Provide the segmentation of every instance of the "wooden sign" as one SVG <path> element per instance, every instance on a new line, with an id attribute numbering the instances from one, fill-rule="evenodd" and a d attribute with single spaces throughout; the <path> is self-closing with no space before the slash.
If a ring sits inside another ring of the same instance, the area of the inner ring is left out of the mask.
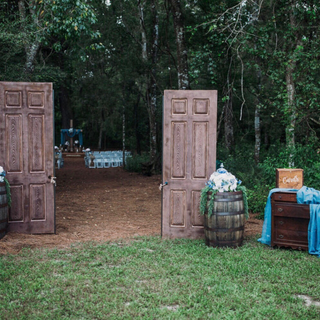
<path id="1" fill-rule="evenodd" d="M 285 188 L 300 189 L 303 185 L 303 169 L 276 169 L 276 187 L 279 188 Z"/>

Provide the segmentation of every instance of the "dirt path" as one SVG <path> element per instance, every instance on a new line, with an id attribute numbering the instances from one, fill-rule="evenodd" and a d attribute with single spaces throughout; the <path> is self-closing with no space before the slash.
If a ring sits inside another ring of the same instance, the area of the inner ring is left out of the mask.
<path id="1" fill-rule="evenodd" d="M 56 235 L 28 235 L 9 232 L 0 242 L 0 254 L 19 252 L 23 248 L 60 248 L 67 247 L 76 242 L 93 241 L 102 242 L 124 238 L 129 238 L 140 235 L 161 235 L 161 194 L 158 187 L 161 182 L 161 175 L 149 177 L 127 172 L 120 168 L 96 169 L 89 169 L 85 167 L 83 158 L 65 158 L 64 168 L 56 171 L 57 180 L 56 195 Z M 261 233 L 263 222 L 252 217 L 246 222 L 245 237 Z"/>

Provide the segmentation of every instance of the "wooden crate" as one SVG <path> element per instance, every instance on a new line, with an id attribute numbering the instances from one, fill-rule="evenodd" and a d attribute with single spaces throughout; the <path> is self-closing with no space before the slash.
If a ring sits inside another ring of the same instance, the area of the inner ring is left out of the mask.
<path id="1" fill-rule="evenodd" d="M 279 188 L 285 188 L 300 189 L 303 185 L 303 169 L 276 169 L 276 187 Z"/>

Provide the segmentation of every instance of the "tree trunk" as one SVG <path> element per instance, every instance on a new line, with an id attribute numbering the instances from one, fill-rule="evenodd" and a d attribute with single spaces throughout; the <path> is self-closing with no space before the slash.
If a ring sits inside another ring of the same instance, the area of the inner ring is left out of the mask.
<path id="1" fill-rule="evenodd" d="M 296 116 L 295 95 L 295 84 L 293 78 L 293 72 L 295 69 L 296 64 L 295 61 L 290 61 L 286 69 L 286 81 L 287 97 L 287 101 L 289 113 L 289 122 L 286 129 L 286 139 L 287 147 L 294 147 L 295 145 L 295 132 Z"/>
<path id="2" fill-rule="evenodd" d="M 287 148 L 290 148 L 291 152 L 289 162 L 289 167 L 294 167 L 293 156 L 293 152 L 295 145 L 295 132 L 297 111 L 296 110 L 295 84 L 294 79 L 294 73 L 296 69 L 297 59 L 295 51 L 297 47 L 301 44 L 301 36 L 297 30 L 297 25 L 295 17 L 294 11 L 296 7 L 296 0 L 291 0 L 290 17 L 290 24 L 291 28 L 294 32 L 296 41 L 294 45 L 289 44 L 290 51 L 288 49 L 289 55 L 289 60 L 287 64 L 286 71 L 286 83 L 287 97 L 288 117 L 288 121 L 286 129 L 286 142 Z"/>
<path id="3" fill-rule="evenodd" d="M 31 75 L 34 71 L 34 65 L 35 59 L 40 47 L 40 43 L 36 41 L 35 42 L 29 45 L 26 45 L 25 49 L 26 53 L 26 60 L 25 67 L 25 71 L 27 75 Z"/>
<path id="4" fill-rule="evenodd" d="M 22 33 L 24 34 L 25 42 L 25 46 L 26 60 L 24 70 L 27 77 L 29 78 L 32 73 L 33 73 L 34 69 L 34 64 L 36 56 L 40 48 L 40 42 L 36 33 L 35 38 L 30 44 L 31 39 L 28 39 L 28 35 L 24 32 L 26 32 L 26 12 L 25 1 L 23 0 L 19 0 L 18 4 Z M 30 1 L 29 5 L 29 10 L 34 20 L 34 24 L 37 25 L 38 22 L 36 13 L 34 10 L 34 4 Z"/>
<path id="5" fill-rule="evenodd" d="M 69 94 L 68 89 L 64 86 L 63 85 L 60 87 L 60 91 L 58 95 L 60 108 L 62 120 L 62 127 L 63 129 L 67 129 L 69 128 L 70 120 L 73 119 L 72 108 L 71 110 L 70 103 Z"/>
<path id="6" fill-rule="evenodd" d="M 126 158 L 125 160 L 126 141 L 126 106 L 125 83 L 123 85 L 123 89 L 122 96 L 123 100 L 122 105 L 123 103 L 122 114 L 122 144 L 123 162 L 123 167 L 124 169 L 126 164 L 125 162 Z"/>
<path id="7" fill-rule="evenodd" d="M 139 117 L 139 109 L 140 97 L 140 93 L 137 98 L 137 102 L 134 105 L 134 112 L 135 118 L 134 127 L 135 131 L 136 145 L 136 150 L 137 154 L 141 155 L 141 151 L 140 134 L 138 129 Z"/>
<path id="8" fill-rule="evenodd" d="M 258 102 L 257 101 L 255 108 L 255 120 L 254 124 L 255 128 L 255 144 L 254 155 L 255 163 L 258 164 L 260 159 L 261 140 L 261 127 L 260 110 L 260 106 Z"/>
<path id="9" fill-rule="evenodd" d="M 156 120 L 157 98 L 156 72 L 156 68 L 158 60 L 158 48 L 159 32 L 158 15 L 156 7 L 156 0 L 152 0 L 151 4 L 153 39 L 151 54 L 151 64 L 152 66 L 150 72 L 146 77 L 145 81 L 145 85 L 141 87 L 142 94 L 145 98 L 149 119 L 150 141 L 150 161 L 148 165 L 149 168 L 147 169 L 152 175 L 155 171 L 156 161 L 158 159 L 157 154 L 157 133 Z M 142 59 L 147 66 L 148 63 L 148 51 L 144 17 L 144 2 L 140 0 L 138 3 L 140 17 L 141 35 Z"/>
<path id="10" fill-rule="evenodd" d="M 102 140 L 103 130 L 103 126 L 104 124 L 102 120 L 100 122 L 99 132 L 98 145 L 98 150 L 101 150 L 102 148 Z"/>
<path id="11" fill-rule="evenodd" d="M 255 146 L 254 155 L 255 163 L 258 164 L 260 159 L 261 139 L 261 129 L 260 108 L 260 103 L 261 83 L 261 72 L 260 67 L 258 67 L 257 76 L 258 87 L 257 90 L 255 108 L 255 119 L 254 123 L 255 127 Z"/>
<path id="12" fill-rule="evenodd" d="M 232 88 L 229 88 L 228 95 L 227 94 L 228 99 L 225 102 L 225 106 L 224 111 L 225 109 L 224 119 L 225 139 L 225 143 L 226 147 L 230 152 L 234 144 L 234 140 L 233 121 L 233 115 L 232 96 Z"/>
<path id="13" fill-rule="evenodd" d="M 123 110 L 122 127 L 122 144 L 123 160 L 123 166 L 125 169 L 125 157 L 126 141 L 126 136 L 125 131 L 126 127 L 125 123 L 126 121 L 125 112 L 126 108 L 125 107 L 125 103 L 123 103 Z"/>
<path id="14" fill-rule="evenodd" d="M 142 57 L 143 61 L 147 61 L 148 56 L 147 55 L 147 40 L 145 28 L 144 15 L 144 1 L 142 1 L 140 0 L 138 4 L 140 18 L 141 34 L 141 41 L 142 53 Z"/>
<path id="15" fill-rule="evenodd" d="M 153 33 L 152 56 L 152 65 L 150 83 L 150 96 L 151 94 L 150 103 L 150 116 L 149 114 L 150 122 L 150 159 L 154 164 L 157 154 L 157 130 L 156 121 L 157 99 L 156 70 L 158 59 L 158 50 L 159 30 L 159 26 L 158 15 L 156 7 L 155 0 L 152 0 L 151 8 L 153 20 Z"/>
<path id="16" fill-rule="evenodd" d="M 181 6 L 180 0 L 170 0 L 172 6 L 172 10 L 174 25 L 176 41 L 177 49 L 177 58 L 178 84 L 178 88 L 184 90 L 190 89 L 189 77 L 188 72 L 188 62 L 187 47 L 185 39 L 184 22 Z"/>

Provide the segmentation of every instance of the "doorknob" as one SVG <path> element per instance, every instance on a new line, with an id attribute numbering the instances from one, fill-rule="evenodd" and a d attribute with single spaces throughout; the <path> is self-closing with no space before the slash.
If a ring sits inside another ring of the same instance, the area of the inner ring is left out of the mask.
<path id="1" fill-rule="evenodd" d="M 168 185 L 168 182 L 163 183 L 165 184 L 160 184 L 159 188 L 160 192 L 164 186 Z"/>
<path id="2" fill-rule="evenodd" d="M 50 179 L 50 183 L 54 184 L 56 187 L 56 177 L 49 175 L 48 178 Z"/>

